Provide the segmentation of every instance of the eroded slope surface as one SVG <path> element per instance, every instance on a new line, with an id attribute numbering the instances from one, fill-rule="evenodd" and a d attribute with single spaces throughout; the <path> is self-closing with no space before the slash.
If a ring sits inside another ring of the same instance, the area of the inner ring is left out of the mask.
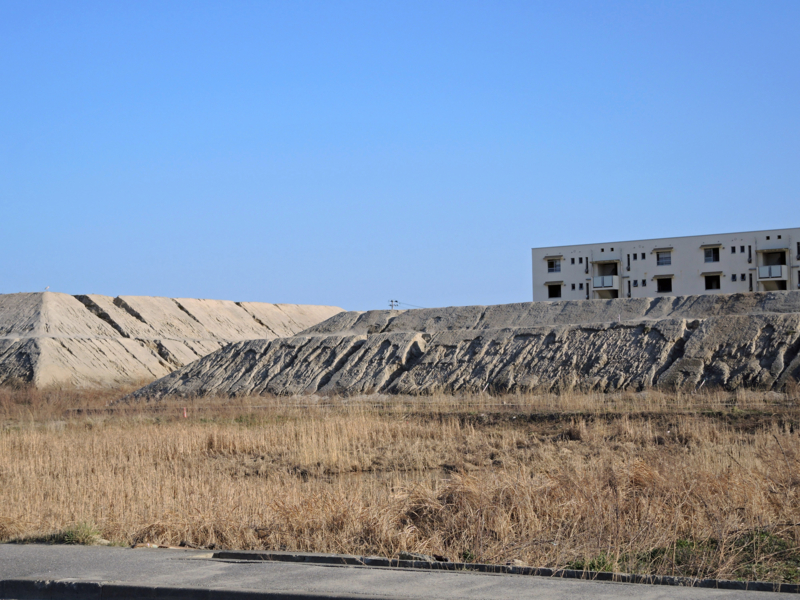
<path id="1" fill-rule="evenodd" d="M 238 303 L 227 301 L 126 296 L 114 298 L 98 295 L 71 296 L 66 294 L 46 292 L 0 295 L 0 384 L 11 382 L 31 382 L 38 386 L 55 385 L 91 386 L 142 382 L 159 378 L 235 341 L 273 338 L 294 334 L 342 311 L 338 307 L 256 303 Z"/>
<path id="2" fill-rule="evenodd" d="M 703 387 L 782 389 L 790 379 L 800 380 L 800 292 L 765 293 L 603 301 L 573 301 L 398 311 L 341 312 L 291 338 L 245 341 L 230 345 L 137 391 L 133 397 L 157 399 L 166 395 L 339 393 L 352 394 L 369 392 L 423 394 L 441 391 L 620 390 L 658 386 L 691 390 Z"/>

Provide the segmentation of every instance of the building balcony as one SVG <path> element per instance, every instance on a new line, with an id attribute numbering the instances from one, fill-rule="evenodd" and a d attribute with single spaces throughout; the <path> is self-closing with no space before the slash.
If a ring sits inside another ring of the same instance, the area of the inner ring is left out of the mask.
<path id="1" fill-rule="evenodd" d="M 595 289 L 619 289 L 619 277 L 615 275 L 607 275 L 605 276 L 597 276 L 593 277 L 592 284 Z"/>
<path id="2" fill-rule="evenodd" d="M 758 275 L 759 279 L 786 279 L 786 269 L 784 265 L 772 265 L 768 266 L 760 266 L 758 269 Z"/>

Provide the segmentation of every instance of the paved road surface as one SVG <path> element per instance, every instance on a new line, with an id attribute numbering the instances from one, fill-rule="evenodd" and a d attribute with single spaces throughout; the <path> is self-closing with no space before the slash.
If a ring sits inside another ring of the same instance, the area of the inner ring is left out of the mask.
<path id="1" fill-rule="evenodd" d="M 328 566 L 282 562 L 226 561 L 212 558 L 212 553 L 207 551 L 0 544 L 0 581 L 27 579 L 117 584 L 114 598 L 132 598 L 119 584 L 159 587 L 144 595 L 140 590 L 136 597 L 163 598 L 210 598 L 218 600 L 226 596 L 213 591 L 232 591 L 231 597 L 245 598 L 244 592 L 260 592 L 262 600 L 283 598 L 297 600 L 301 598 L 376 599 L 504 600 L 535 599 L 562 600 L 634 598 L 644 600 L 667 599 L 762 599 L 797 598 L 794 594 L 718 590 L 681 587 L 582 581 L 517 575 L 495 575 L 470 572 L 445 572 L 350 566 Z M 70 598 L 104 598 L 112 596 L 113 586 L 101 589 L 96 586 L 84 592 L 71 592 Z M 0 589 L 0 598 L 33 597 L 17 591 L 8 583 Z M 194 588 L 189 593 L 166 588 Z M 246 594 L 248 600 L 258 600 L 259 594 Z M 65 594 L 57 594 L 54 598 L 67 598 Z"/>

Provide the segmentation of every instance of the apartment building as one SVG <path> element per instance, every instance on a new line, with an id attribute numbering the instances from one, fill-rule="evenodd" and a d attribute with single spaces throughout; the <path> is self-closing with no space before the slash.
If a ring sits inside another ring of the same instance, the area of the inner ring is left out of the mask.
<path id="1" fill-rule="evenodd" d="M 800 228 L 762 231 L 564 246 L 532 249 L 533 301 L 565 299 L 600 299 L 690 295 L 800 289 Z"/>

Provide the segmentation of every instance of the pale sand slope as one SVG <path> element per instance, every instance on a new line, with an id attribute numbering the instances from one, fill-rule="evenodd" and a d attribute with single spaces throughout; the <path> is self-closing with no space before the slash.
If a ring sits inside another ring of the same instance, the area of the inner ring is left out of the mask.
<path id="1" fill-rule="evenodd" d="M 232 342 L 253 339 L 267 339 L 294 334 L 342 311 L 336 307 L 169 298 L 126 296 L 114 298 L 97 295 L 72 296 L 59 293 L 45 292 L 0 295 L 0 384 L 11 381 L 31 382 L 40 387 L 52 385 L 93 386 L 134 383 L 159 378 Z"/>
<path id="2" fill-rule="evenodd" d="M 549 302 L 399 311 L 341 312 L 291 338 L 239 342 L 220 350 L 135 392 L 135 398 L 158 398 L 168 395 L 240 394 L 381 393 L 425 394 L 441 391 L 617 390 L 662 387 L 692 390 L 703 387 L 782 389 L 790 379 L 800 379 L 800 292 L 773 292 L 710 296 Z"/>

